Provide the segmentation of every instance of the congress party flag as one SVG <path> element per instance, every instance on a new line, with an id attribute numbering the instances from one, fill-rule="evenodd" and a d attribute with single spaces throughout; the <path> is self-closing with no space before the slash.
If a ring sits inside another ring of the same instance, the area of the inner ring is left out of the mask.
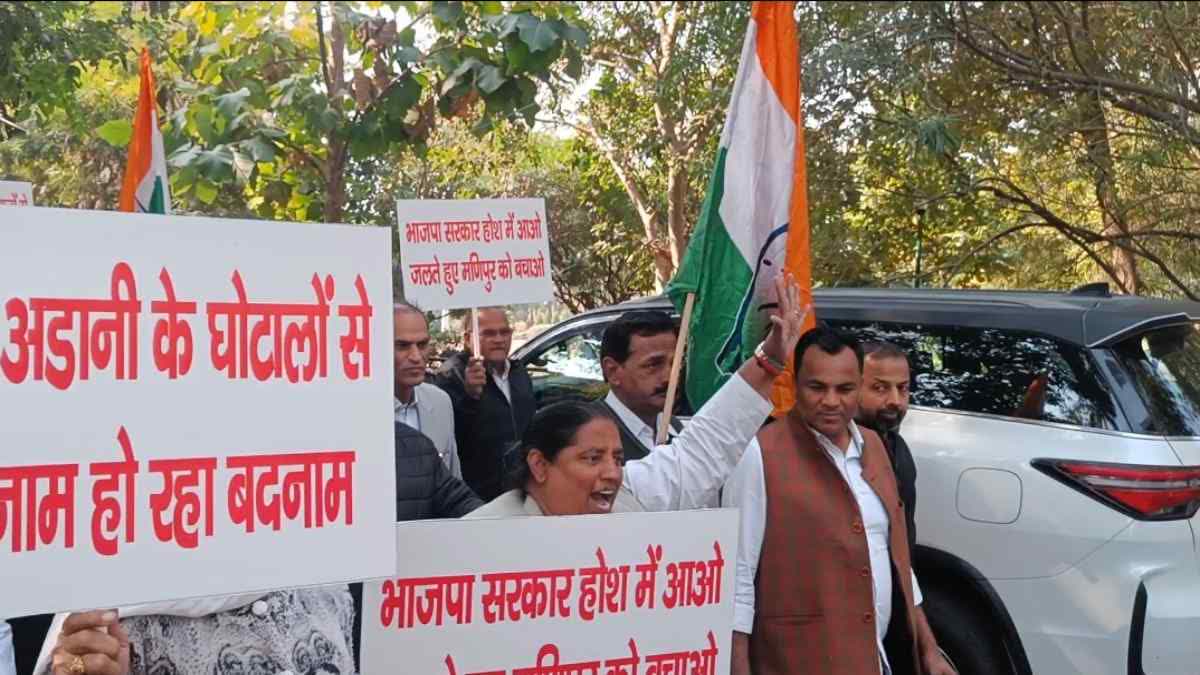
<path id="1" fill-rule="evenodd" d="M 783 268 L 791 271 L 799 282 L 804 300 L 811 301 L 811 279 L 803 123 L 801 104 L 798 42 L 793 2 L 754 2 L 738 71 L 710 183 L 700 217 L 679 270 L 667 289 L 677 307 L 683 308 L 688 294 L 695 294 L 688 349 L 686 392 L 693 407 L 700 407 L 753 352 L 769 324 L 769 311 L 775 302 L 773 281 Z M 789 409 L 794 401 L 794 379 L 791 365 L 776 385 L 774 396 L 777 411 Z M 811 312 L 806 329 L 814 324 Z"/>
<path id="2" fill-rule="evenodd" d="M 159 128 L 155 97 L 156 88 L 149 51 L 143 48 L 140 59 L 140 85 L 138 105 L 135 116 L 127 163 L 119 203 L 119 211 L 164 214 L 171 213 L 169 187 L 163 141 Z"/>

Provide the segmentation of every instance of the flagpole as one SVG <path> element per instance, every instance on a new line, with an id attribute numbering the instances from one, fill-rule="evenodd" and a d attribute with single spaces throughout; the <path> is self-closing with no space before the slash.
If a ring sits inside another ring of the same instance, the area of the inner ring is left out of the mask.
<path id="1" fill-rule="evenodd" d="M 667 441 L 674 404 L 676 396 L 683 358 L 683 352 L 688 338 L 692 313 L 695 299 L 695 292 L 689 292 L 686 297 L 685 303 L 681 319 L 681 323 L 674 354 L 664 409 L 657 433 L 656 444 L 662 445 Z"/>

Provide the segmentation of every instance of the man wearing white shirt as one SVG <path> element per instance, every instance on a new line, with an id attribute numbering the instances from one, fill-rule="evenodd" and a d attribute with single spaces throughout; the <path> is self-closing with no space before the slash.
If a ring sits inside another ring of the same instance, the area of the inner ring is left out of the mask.
<path id="1" fill-rule="evenodd" d="M 796 347 L 796 405 L 790 413 L 762 430 L 748 448 L 722 495 L 723 505 L 740 507 L 742 520 L 737 565 L 732 671 L 734 675 L 815 672 L 843 675 L 942 675 L 950 672 L 935 645 L 918 644 L 916 615 L 921 596 L 911 565 L 904 513 L 891 463 L 877 434 L 855 426 L 863 358 L 859 343 L 827 328 L 817 328 L 805 334 Z"/>
<path id="2" fill-rule="evenodd" d="M 644 458 L 657 444 L 657 428 L 665 405 L 677 332 L 674 320 L 664 312 L 653 310 L 633 310 L 622 315 L 605 329 L 600 347 L 601 365 L 610 390 L 603 403 L 617 420 L 627 461 Z M 676 435 L 680 429 L 677 420 L 673 420 L 670 436 Z"/>
<path id="3" fill-rule="evenodd" d="M 585 443 L 590 449 L 603 442 L 604 460 L 593 460 L 588 465 L 599 469 L 598 482 L 617 489 L 614 500 L 603 495 L 612 494 L 603 487 L 596 493 L 596 482 L 572 480 L 567 470 L 544 471 L 541 477 L 531 475 L 535 463 L 543 469 L 557 460 L 547 460 L 533 438 L 523 440 L 521 460 L 531 471 L 512 471 L 510 489 L 467 517 L 475 518 L 671 511 L 707 508 L 719 504 L 719 492 L 773 407 L 770 398 L 774 383 L 785 368 L 786 355 L 791 354 L 811 306 L 802 306 L 799 288 L 789 273 L 775 280 L 778 310 L 769 317 L 773 327 L 754 353 L 702 407 L 671 444 L 658 446 L 642 459 L 625 462 L 617 431 L 607 424 L 600 425 L 600 438 L 580 439 L 584 427 L 568 430 L 571 444 Z M 606 413 L 588 404 L 561 401 L 538 412 L 539 422 L 530 427 L 539 434 L 544 420 L 572 407 L 576 408 L 563 417 L 579 419 L 575 412 L 586 411 L 592 413 L 587 419 L 608 418 Z M 534 491 L 548 497 L 541 500 Z"/>

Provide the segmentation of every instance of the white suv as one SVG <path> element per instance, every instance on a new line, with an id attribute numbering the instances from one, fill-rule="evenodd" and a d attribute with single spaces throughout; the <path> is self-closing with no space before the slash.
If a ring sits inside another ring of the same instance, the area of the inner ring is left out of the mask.
<path id="1" fill-rule="evenodd" d="M 916 568 L 935 632 L 964 675 L 1195 675 L 1200 672 L 1200 515 L 1200 304 L 1109 295 L 1101 284 L 1066 293 L 829 289 L 815 292 L 818 319 L 866 340 L 888 340 L 908 350 L 913 373 L 912 407 L 902 429 L 918 468 Z M 672 309 L 663 298 L 652 298 L 578 315 L 530 341 L 515 355 L 529 367 L 541 402 L 569 396 L 595 397 L 604 391 L 595 361 L 603 328 L 624 310 L 643 308 Z"/>

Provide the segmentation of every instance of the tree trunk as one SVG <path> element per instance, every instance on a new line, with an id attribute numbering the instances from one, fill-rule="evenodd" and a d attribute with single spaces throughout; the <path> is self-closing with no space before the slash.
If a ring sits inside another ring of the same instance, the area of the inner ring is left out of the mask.
<path id="1" fill-rule="evenodd" d="M 1103 234 L 1107 236 L 1130 235 L 1132 230 L 1123 215 L 1109 136 L 1109 128 L 1100 92 L 1094 88 L 1076 94 L 1082 112 L 1080 135 L 1085 143 L 1097 204 L 1102 214 Z M 1066 25 L 1071 53 L 1076 63 L 1085 74 L 1103 73 L 1104 69 L 1092 33 L 1092 18 L 1103 22 L 1103 16 L 1092 17 L 1086 3 L 1080 3 L 1079 26 Z M 1142 287 L 1136 256 L 1129 248 L 1134 242 L 1130 239 L 1123 239 L 1111 249 L 1111 265 L 1116 274 L 1114 280 L 1127 294 L 1140 294 Z"/>
<path id="2" fill-rule="evenodd" d="M 346 190 L 345 167 L 347 152 L 347 145 L 343 142 L 331 144 L 329 155 L 325 163 L 325 185 L 326 191 L 322 217 L 323 223 L 334 224 L 343 223 L 346 200 Z"/>
<path id="3" fill-rule="evenodd" d="M 670 236 L 670 248 L 672 267 L 677 270 L 681 264 L 689 242 L 689 232 L 685 218 L 687 205 L 688 184 L 685 168 L 676 162 L 672 161 L 668 169 L 668 224 Z"/>
<path id="4" fill-rule="evenodd" d="M 1107 236 L 1129 235 L 1131 230 L 1121 211 L 1119 194 L 1114 171 L 1114 165 L 1109 138 L 1107 121 L 1099 94 L 1095 91 L 1080 94 L 1081 104 L 1084 113 L 1080 133 L 1086 145 L 1096 199 L 1103 218 L 1103 233 Z M 1128 294 L 1141 294 L 1142 284 L 1135 253 L 1127 248 L 1133 243 L 1131 239 L 1122 239 L 1124 246 L 1112 245 L 1112 266 L 1116 273 L 1115 283 Z"/>
<path id="5" fill-rule="evenodd" d="M 658 234 L 659 230 L 659 216 L 644 194 L 631 170 L 621 160 L 617 153 L 600 135 L 594 128 L 588 127 L 583 129 L 591 136 L 609 162 L 635 207 L 643 226 L 646 244 L 650 248 L 654 261 L 656 272 L 655 289 L 660 293 L 672 277 L 677 266 L 670 246 L 663 246 Z"/>

